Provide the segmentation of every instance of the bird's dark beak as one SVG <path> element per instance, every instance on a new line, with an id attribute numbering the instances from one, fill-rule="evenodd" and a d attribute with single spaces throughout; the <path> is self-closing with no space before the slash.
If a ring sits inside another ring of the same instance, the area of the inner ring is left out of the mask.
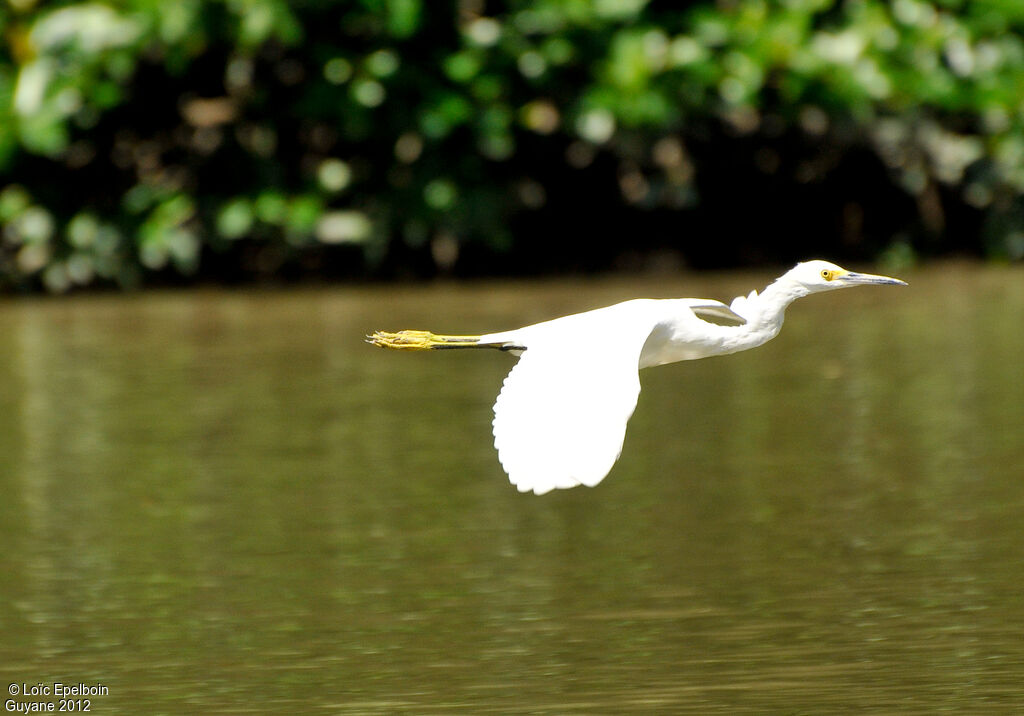
<path id="1" fill-rule="evenodd" d="M 850 271 L 838 278 L 845 283 L 851 285 L 908 285 L 905 281 L 899 279 L 878 275 L 868 274 Z"/>

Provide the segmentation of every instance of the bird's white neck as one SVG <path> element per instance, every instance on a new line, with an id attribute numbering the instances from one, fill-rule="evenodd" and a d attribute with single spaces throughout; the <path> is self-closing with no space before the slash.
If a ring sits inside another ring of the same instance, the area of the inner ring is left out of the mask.
<path id="1" fill-rule="evenodd" d="M 755 292 L 745 297 L 739 297 L 733 301 L 731 308 L 747 320 L 747 324 L 738 328 L 732 342 L 732 352 L 744 350 L 758 346 L 774 338 L 780 331 L 784 321 L 785 310 L 796 299 L 806 296 L 811 292 L 804 285 L 783 276 L 768 286 L 759 294 Z"/>
<path id="2" fill-rule="evenodd" d="M 784 276 L 766 287 L 757 297 L 756 302 L 760 310 L 761 316 L 763 320 L 777 321 L 781 326 L 784 316 L 785 309 L 795 300 L 809 295 L 809 289 L 805 286 Z"/>

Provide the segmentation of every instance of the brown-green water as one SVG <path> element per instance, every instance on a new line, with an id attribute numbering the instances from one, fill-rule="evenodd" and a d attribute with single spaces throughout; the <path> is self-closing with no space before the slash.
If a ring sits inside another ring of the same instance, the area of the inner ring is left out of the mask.
<path id="1" fill-rule="evenodd" d="M 949 267 L 908 274 L 911 287 L 847 290 L 797 301 L 779 338 L 754 352 L 648 370 L 621 461 L 602 485 L 536 497 L 510 488 L 491 448 L 490 406 L 513 357 L 491 352 L 388 353 L 361 343 L 372 328 L 428 328 L 449 332 L 496 331 L 634 296 L 702 295 L 722 299 L 764 284 L 769 276 L 465 285 L 257 293 L 180 293 L 3 302 L 0 310 L 0 685 L 104 684 L 109 693 L 90 698 L 94 714 L 367 713 L 1009 713 L 1024 706 L 1024 276 L 1020 270 Z M 58 700 L 19 694 L 9 704 Z"/>

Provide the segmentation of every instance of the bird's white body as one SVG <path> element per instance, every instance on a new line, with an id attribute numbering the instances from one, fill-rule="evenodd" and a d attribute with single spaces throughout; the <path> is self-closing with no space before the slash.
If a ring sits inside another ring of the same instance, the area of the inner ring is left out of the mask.
<path id="1" fill-rule="evenodd" d="M 796 299 L 815 292 L 862 284 L 904 284 L 898 279 L 851 272 L 823 260 L 800 263 L 761 292 L 738 297 L 729 305 L 710 299 L 637 299 L 508 331 L 470 337 L 444 336 L 414 332 L 374 335 L 372 343 L 393 348 L 496 347 L 521 355 L 506 379 L 494 406 L 494 443 L 503 467 L 518 490 L 542 494 L 553 489 L 596 484 L 606 476 L 621 453 L 627 422 L 633 413 L 640 390 L 638 369 L 677 362 L 733 353 L 762 345 L 780 332 L 786 308 Z"/>
<path id="2" fill-rule="evenodd" d="M 642 338 L 641 352 L 636 357 L 640 368 L 705 357 L 730 352 L 726 347 L 736 335 L 731 326 L 722 326 L 708 323 L 695 314 L 691 308 L 716 303 L 701 299 L 634 299 L 617 304 L 536 324 L 512 331 L 484 335 L 480 337 L 481 343 L 501 343 L 525 348 L 557 342 L 560 335 L 589 335 L 594 343 L 590 348 L 600 350 L 603 344 L 636 338 Z M 513 347 L 512 352 L 522 352 Z"/>

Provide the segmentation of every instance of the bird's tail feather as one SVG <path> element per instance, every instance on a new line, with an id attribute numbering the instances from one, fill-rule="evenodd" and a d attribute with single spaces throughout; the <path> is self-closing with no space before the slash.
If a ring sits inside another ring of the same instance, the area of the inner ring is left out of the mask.
<path id="1" fill-rule="evenodd" d="M 503 343 L 481 342 L 481 336 L 449 335 L 435 334 L 428 331 L 408 330 L 395 332 L 376 331 L 366 339 L 368 343 L 379 347 L 397 350 L 426 350 L 472 348 L 489 348 L 507 350 L 514 348 Z"/>

